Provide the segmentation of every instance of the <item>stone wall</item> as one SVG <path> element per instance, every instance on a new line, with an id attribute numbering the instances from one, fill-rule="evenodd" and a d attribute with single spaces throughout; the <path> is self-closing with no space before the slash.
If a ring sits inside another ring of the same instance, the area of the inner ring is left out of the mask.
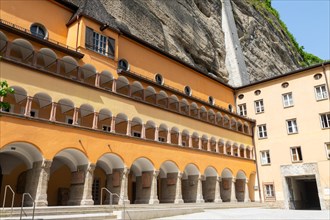
<path id="1" fill-rule="evenodd" d="M 176 173 L 167 173 L 167 178 L 160 178 L 160 185 L 161 187 L 160 192 L 161 192 L 160 199 L 159 197 L 161 203 L 173 203 L 175 199 L 176 187 L 176 182 L 178 174 Z"/>
<path id="2" fill-rule="evenodd" d="M 182 191 L 183 199 L 185 203 L 191 203 L 196 202 L 197 193 L 198 177 L 200 176 L 196 175 L 189 175 L 187 179 L 183 179 L 182 182 Z"/>
<path id="3" fill-rule="evenodd" d="M 212 176 L 210 177 L 206 177 L 204 182 L 203 180 L 202 183 L 203 197 L 205 202 L 214 202 L 215 196 L 215 186 L 218 182 L 216 181 L 217 177 L 216 176 Z"/>

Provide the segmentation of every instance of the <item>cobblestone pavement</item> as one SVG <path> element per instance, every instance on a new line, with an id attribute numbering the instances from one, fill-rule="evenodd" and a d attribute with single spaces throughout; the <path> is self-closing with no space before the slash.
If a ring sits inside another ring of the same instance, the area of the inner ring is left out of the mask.
<path id="1" fill-rule="evenodd" d="M 215 209 L 205 210 L 205 212 L 185 215 L 176 216 L 164 218 L 158 218 L 163 220 L 168 219 L 227 219 L 249 219 L 253 220 L 258 219 L 290 219 L 313 219 L 318 220 L 325 219 L 330 220 L 330 210 L 292 210 L 276 209 L 254 208 L 237 208 L 235 209 Z"/>

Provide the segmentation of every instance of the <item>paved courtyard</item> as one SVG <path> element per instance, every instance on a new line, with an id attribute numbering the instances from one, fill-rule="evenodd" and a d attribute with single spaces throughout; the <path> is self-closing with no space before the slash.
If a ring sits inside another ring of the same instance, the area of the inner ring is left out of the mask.
<path id="1" fill-rule="evenodd" d="M 235 209 L 215 209 L 205 210 L 205 212 L 185 215 L 176 216 L 164 218 L 158 218 L 161 219 L 220 219 L 268 219 L 311 219 L 319 220 L 322 219 L 330 219 L 330 210 L 319 211 L 321 210 L 288 210 L 276 209 L 254 208 L 237 208 Z"/>

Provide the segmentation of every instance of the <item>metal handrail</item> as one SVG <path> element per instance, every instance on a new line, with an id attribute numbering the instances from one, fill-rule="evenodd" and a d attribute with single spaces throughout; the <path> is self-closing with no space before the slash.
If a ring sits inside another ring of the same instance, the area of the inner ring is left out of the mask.
<path id="1" fill-rule="evenodd" d="M 114 195 L 118 197 L 119 200 L 120 198 L 120 197 L 117 193 L 113 193 L 108 189 L 106 187 L 102 187 L 101 190 L 101 198 L 100 205 L 104 204 L 103 203 L 103 191 L 105 190 L 110 196 L 110 205 L 112 205 L 113 200 L 112 196 Z M 126 210 L 125 205 L 125 201 L 123 201 L 123 219 L 125 220 Z"/>
<path id="2" fill-rule="evenodd" d="M 31 195 L 30 193 L 23 193 L 22 197 L 22 201 L 20 213 L 20 220 L 22 219 L 22 215 L 24 202 L 25 200 L 25 196 L 29 196 L 32 201 L 33 205 L 33 207 L 32 220 L 34 220 L 35 210 L 35 201 Z M 26 217 L 26 214 L 25 215 Z"/>
<path id="3" fill-rule="evenodd" d="M 12 198 L 11 207 L 11 211 L 10 216 L 12 215 L 14 202 L 15 197 L 15 193 L 13 189 L 12 189 L 10 185 L 6 185 L 5 188 L 4 192 L 3 205 L 2 210 L 4 210 L 6 199 L 7 189 L 9 189 L 12 193 Z"/>

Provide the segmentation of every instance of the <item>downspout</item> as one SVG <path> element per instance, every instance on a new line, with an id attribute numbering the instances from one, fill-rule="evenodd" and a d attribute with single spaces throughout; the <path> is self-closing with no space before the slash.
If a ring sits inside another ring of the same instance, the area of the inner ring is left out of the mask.
<path id="1" fill-rule="evenodd" d="M 253 145 L 255 160 L 256 164 L 256 168 L 258 185 L 259 197 L 260 203 L 262 203 L 261 189 L 260 186 L 261 188 L 260 181 L 260 177 L 259 173 L 257 155 L 255 141 L 254 136 L 255 136 L 254 132 L 255 134 L 254 130 L 255 126 L 254 124 L 252 128 Z"/>
<path id="2" fill-rule="evenodd" d="M 78 40 L 79 34 L 80 24 L 79 15 L 77 15 L 76 19 L 78 22 L 77 32 L 76 41 L 76 52 L 78 49 Z"/>
<path id="3" fill-rule="evenodd" d="M 326 86 L 327 86 L 328 98 L 330 96 L 329 85 L 329 81 L 328 81 L 325 69 L 324 62 L 322 64 L 323 73 L 325 78 Z"/>

